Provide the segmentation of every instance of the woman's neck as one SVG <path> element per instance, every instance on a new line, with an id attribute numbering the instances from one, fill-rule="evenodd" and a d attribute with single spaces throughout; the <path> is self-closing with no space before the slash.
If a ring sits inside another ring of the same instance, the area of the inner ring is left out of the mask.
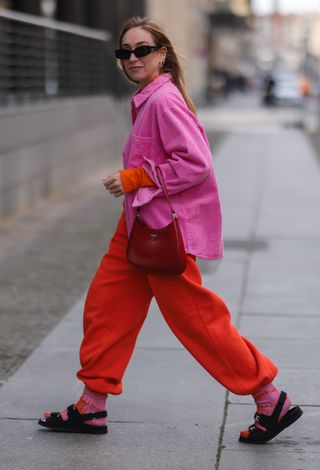
<path id="1" fill-rule="evenodd" d="M 146 86 L 157 78 L 160 74 L 158 71 L 155 71 L 151 78 L 148 82 L 143 84 L 144 85 L 141 85 L 138 91 L 139 92 L 141 92 Z"/>

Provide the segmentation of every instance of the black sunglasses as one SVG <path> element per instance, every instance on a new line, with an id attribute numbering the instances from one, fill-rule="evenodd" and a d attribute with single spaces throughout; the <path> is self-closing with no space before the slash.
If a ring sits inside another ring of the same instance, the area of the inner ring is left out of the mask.
<path id="1" fill-rule="evenodd" d="M 141 45 L 143 46 L 139 46 L 133 50 L 125 49 L 119 49 L 115 50 L 115 54 L 118 59 L 126 60 L 130 58 L 132 52 L 136 57 L 142 57 L 146 56 L 152 52 L 159 49 L 163 46 L 157 46 Z"/>

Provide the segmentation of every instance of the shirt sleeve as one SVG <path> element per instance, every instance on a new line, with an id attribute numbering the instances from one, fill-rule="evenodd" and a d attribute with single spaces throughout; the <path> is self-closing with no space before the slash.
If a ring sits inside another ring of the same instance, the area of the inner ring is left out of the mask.
<path id="1" fill-rule="evenodd" d="M 156 187 L 156 185 L 150 177 L 143 167 L 136 167 L 138 168 L 126 169 L 120 170 L 120 177 L 123 188 L 126 193 L 132 191 L 141 187 Z"/>
<path id="2" fill-rule="evenodd" d="M 160 108 L 158 112 L 158 126 L 160 138 L 163 146 L 168 156 L 167 160 L 163 163 L 159 165 L 169 193 L 174 194 L 187 189 L 200 183 L 208 177 L 213 167 L 212 155 L 204 129 L 190 110 L 176 96 L 167 97 L 165 105 Z M 160 186 L 155 169 L 156 163 L 152 160 L 145 157 L 143 166 L 146 171 L 157 184 L 158 189 Z"/>

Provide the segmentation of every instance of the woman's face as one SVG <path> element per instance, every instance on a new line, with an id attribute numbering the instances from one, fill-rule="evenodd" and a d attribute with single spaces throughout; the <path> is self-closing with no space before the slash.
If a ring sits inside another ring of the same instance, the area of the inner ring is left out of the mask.
<path id="1" fill-rule="evenodd" d="M 134 81 L 143 86 L 145 85 L 159 74 L 160 63 L 165 62 L 166 52 L 166 48 L 164 47 L 158 50 L 154 51 L 143 57 L 137 57 L 132 53 L 129 59 L 125 60 L 122 60 L 123 67 L 129 77 Z M 151 33 L 145 30 L 141 27 L 134 27 L 127 31 L 122 38 L 121 48 L 132 50 L 141 45 L 147 45 L 154 46 L 156 45 Z"/>

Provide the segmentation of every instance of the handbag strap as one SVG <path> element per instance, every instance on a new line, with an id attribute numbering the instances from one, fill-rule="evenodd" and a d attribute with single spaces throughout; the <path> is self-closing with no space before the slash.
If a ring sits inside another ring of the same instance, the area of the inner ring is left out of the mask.
<path id="1" fill-rule="evenodd" d="M 169 206 L 171 211 L 174 218 L 176 217 L 176 213 L 171 203 L 167 189 L 165 184 L 161 170 L 159 166 L 156 166 L 156 172 L 160 183 L 163 190 L 164 194 Z"/>
<path id="2" fill-rule="evenodd" d="M 170 200 L 169 196 L 163 177 L 161 170 L 159 166 L 157 166 L 155 167 L 157 175 L 161 186 L 163 190 L 164 195 L 167 201 L 171 211 L 173 218 L 176 219 L 177 217 L 175 210 L 172 205 Z M 138 207 L 136 211 L 137 215 L 138 217 L 140 212 L 140 207 Z"/>

